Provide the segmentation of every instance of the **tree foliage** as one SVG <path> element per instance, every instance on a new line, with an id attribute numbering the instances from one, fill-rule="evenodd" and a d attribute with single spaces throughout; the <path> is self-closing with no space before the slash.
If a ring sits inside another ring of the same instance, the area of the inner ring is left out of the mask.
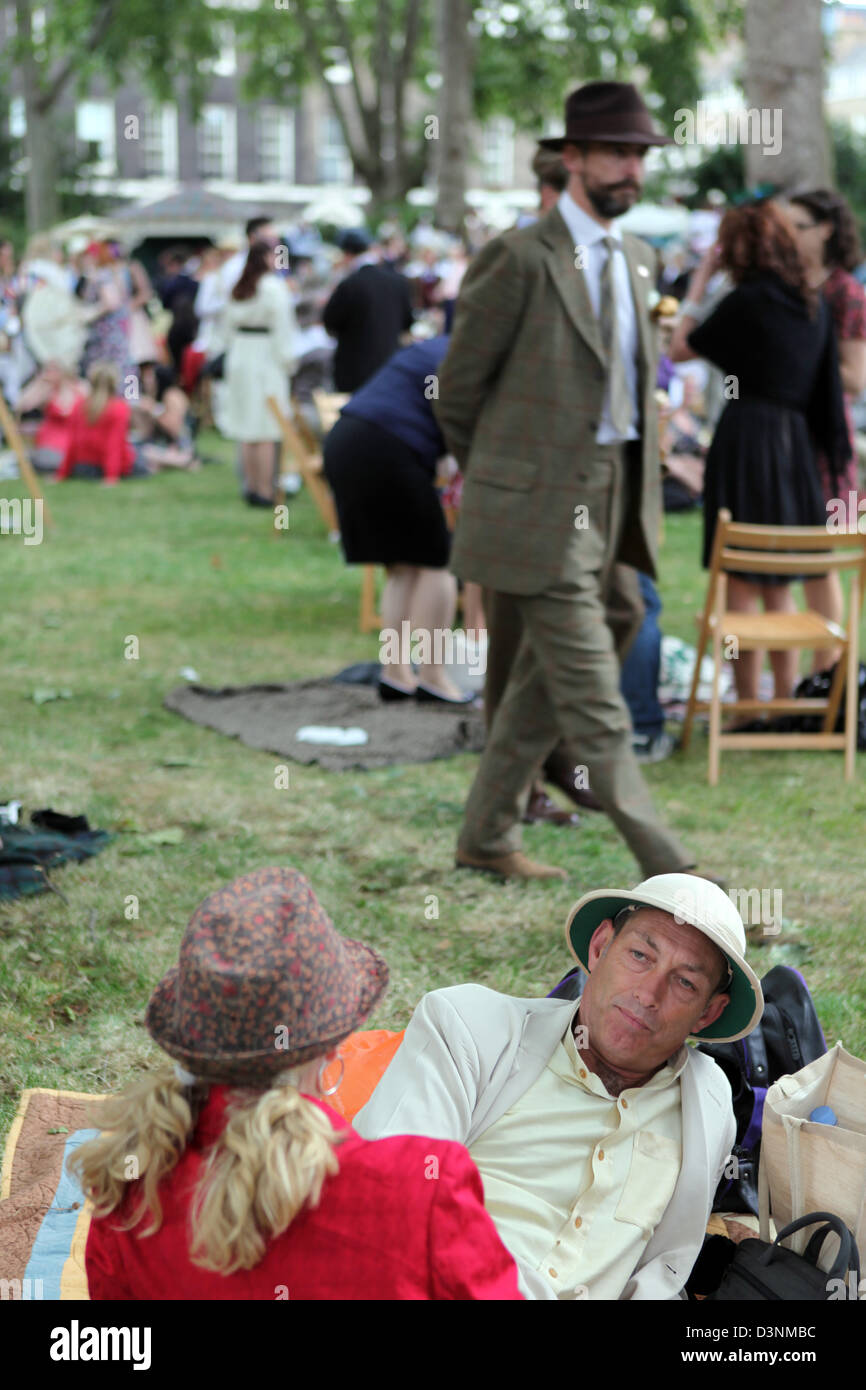
<path id="1" fill-rule="evenodd" d="M 540 131 L 552 116 L 558 116 L 565 93 L 586 81 L 599 79 L 634 81 L 650 99 L 662 120 L 670 121 L 677 108 L 694 105 L 700 94 L 699 56 L 741 22 L 743 0 L 665 0 L 625 5 L 619 0 L 589 0 L 585 9 L 575 0 L 481 0 L 473 19 L 479 33 L 475 86 L 475 108 L 478 115 L 510 114 L 519 128 Z"/>
<path id="2" fill-rule="evenodd" d="M 208 85 L 207 62 L 218 56 L 226 13 L 199 0 L 47 0 L 37 6 L 29 0 L 15 0 L 17 31 L 1 57 L 6 74 L 28 65 L 36 78 L 35 102 L 47 111 L 69 85 L 81 95 L 88 91 L 97 73 L 112 87 L 137 74 L 163 100 L 175 99 L 179 88 L 190 94 L 195 104 L 202 101 Z"/>
<path id="3" fill-rule="evenodd" d="M 269 0 L 262 0 L 235 15 L 239 45 L 245 57 L 244 91 L 252 95 L 293 102 L 302 86 L 320 83 L 340 127 L 356 173 L 368 184 L 375 198 L 398 198 L 422 179 L 427 155 L 421 118 L 409 112 L 411 87 L 418 83 L 424 89 L 425 79 L 435 65 L 430 0 Z"/>

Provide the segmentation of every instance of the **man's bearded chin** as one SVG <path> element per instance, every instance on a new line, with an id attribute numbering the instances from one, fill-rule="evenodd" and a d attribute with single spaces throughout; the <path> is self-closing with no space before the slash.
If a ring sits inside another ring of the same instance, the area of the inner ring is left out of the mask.
<path id="1" fill-rule="evenodd" d="M 640 190 L 632 186 L 613 189 L 608 186 L 600 186 L 593 188 L 585 185 L 586 195 L 599 216 L 606 219 L 611 219 L 621 215 L 630 209 L 640 196 Z"/>

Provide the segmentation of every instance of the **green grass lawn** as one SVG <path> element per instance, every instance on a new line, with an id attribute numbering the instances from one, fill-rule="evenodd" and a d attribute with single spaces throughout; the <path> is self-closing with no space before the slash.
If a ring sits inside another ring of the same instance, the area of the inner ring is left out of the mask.
<path id="1" fill-rule="evenodd" d="M 530 853 L 569 870 L 567 884 L 505 885 L 453 870 L 455 836 L 476 760 L 472 757 L 365 773 L 332 774 L 293 764 L 289 790 L 274 789 L 276 759 L 167 713 L 161 702 L 189 665 L 207 685 L 282 681 L 334 672 L 351 662 L 376 658 L 377 637 L 357 632 L 359 576 L 328 541 L 307 496 L 292 501 L 289 534 L 273 538 L 270 512 L 247 509 L 238 499 L 230 445 L 208 438 L 203 447 L 224 461 L 195 475 L 165 475 L 108 489 L 77 482 L 46 490 L 57 523 L 42 545 L 25 546 L 20 537 L 0 538 L 2 766 L 0 797 L 85 815 L 117 836 L 94 860 L 53 872 L 60 892 L 0 906 L 0 1131 L 6 1131 L 22 1087 L 46 1085 L 89 1091 L 115 1089 L 159 1057 L 141 1025 L 151 986 L 172 962 L 190 912 L 209 891 L 243 871 L 277 862 L 303 869 L 340 931 L 378 947 L 391 963 L 391 986 L 371 1025 L 401 1027 L 423 991 L 469 979 L 518 996 L 545 994 L 569 965 L 562 928 L 569 905 L 586 889 L 632 885 L 640 875 L 623 842 L 603 816 L 586 817 L 577 832 L 532 827 L 524 838 Z M 865 788 L 843 783 L 841 754 L 728 754 L 718 788 L 706 785 L 706 739 L 699 732 L 690 751 L 646 771 L 661 809 L 704 866 L 725 874 L 730 885 L 783 891 L 784 931 L 750 950 L 759 975 L 779 960 L 799 966 L 811 985 L 828 1039 L 866 1054 L 866 988 L 862 902 Z M 668 517 L 661 566 L 664 629 L 693 642 L 706 582 L 698 563 L 700 517 Z M 37 689 L 69 690 L 71 697 L 34 703 Z M 147 836 L 173 829 L 178 842 L 159 844 Z M 4 483 L 5 497 L 24 496 L 20 483 Z M 139 660 L 124 657 L 132 636 L 138 638 Z M 138 898 L 138 919 L 124 915 L 130 896 Z"/>

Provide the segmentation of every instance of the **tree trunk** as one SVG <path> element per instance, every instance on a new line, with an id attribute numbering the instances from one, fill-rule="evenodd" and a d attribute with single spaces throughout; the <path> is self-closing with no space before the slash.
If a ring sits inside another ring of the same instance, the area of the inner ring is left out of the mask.
<path id="1" fill-rule="evenodd" d="M 42 74 L 33 54 L 32 14 L 30 0 L 16 0 L 16 23 L 18 35 L 25 44 L 25 55 L 21 62 L 26 121 L 25 150 L 29 166 L 26 182 L 25 201 L 27 227 L 30 234 L 46 229 L 58 221 L 59 201 L 57 188 L 58 166 L 56 155 L 56 140 L 53 135 L 50 109 L 46 111 L 41 104 L 42 92 Z"/>
<path id="2" fill-rule="evenodd" d="M 437 37 L 440 70 L 443 80 L 440 92 L 434 163 L 438 192 L 435 221 L 438 227 L 456 233 L 461 232 L 465 215 L 465 198 L 472 101 L 473 44 L 468 29 L 472 9 L 468 0 L 437 0 Z"/>
<path id="3" fill-rule="evenodd" d="M 827 136 L 823 104 L 823 44 L 820 0 L 748 0 L 745 21 L 746 66 L 745 71 L 746 106 L 759 112 L 763 127 L 760 140 L 756 138 L 756 120 L 745 147 L 746 173 L 749 184 L 771 183 L 788 190 L 795 185 L 820 187 L 832 184 L 832 160 Z"/>
<path id="4" fill-rule="evenodd" d="M 56 134 L 51 117 L 40 112 L 35 101 L 25 98 L 26 125 L 25 148 L 29 166 L 26 182 L 26 215 L 27 229 L 30 234 L 47 230 L 58 221 L 60 206 L 57 186 L 58 174 L 56 154 Z"/>

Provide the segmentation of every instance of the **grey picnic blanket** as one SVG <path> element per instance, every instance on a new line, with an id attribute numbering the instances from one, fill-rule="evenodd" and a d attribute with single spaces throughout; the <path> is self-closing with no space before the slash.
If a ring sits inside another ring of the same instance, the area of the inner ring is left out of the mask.
<path id="1" fill-rule="evenodd" d="M 482 750 L 485 739 L 483 712 L 464 706 L 429 705 L 413 702 L 383 703 L 372 686 L 317 679 L 293 683 L 211 688 L 189 683 L 171 690 L 164 700 L 165 707 L 196 723 L 241 740 L 247 746 L 277 754 L 303 764 L 317 763 L 327 770 L 370 769 L 401 763 L 419 763 Z M 305 725 L 364 729 L 368 742 L 344 747 L 298 741 L 296 735 Z"/>

